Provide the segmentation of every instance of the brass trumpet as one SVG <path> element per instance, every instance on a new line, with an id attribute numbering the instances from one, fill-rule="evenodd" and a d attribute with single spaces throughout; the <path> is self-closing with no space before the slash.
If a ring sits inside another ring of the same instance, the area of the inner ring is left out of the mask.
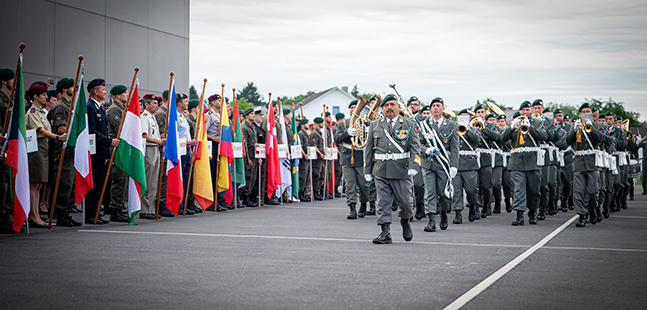
<path id="1" fill-rule="evenodd" d="M 530 130 L 529 127 L 529 122 L 527 117 L 525 116 L 519 116 L 518 118 L 521 123 L 521 124 L 519 127 L 520 132 L 523 134 L 528 134 Z"/>
<path id="2" fill-rule="evenodd" d="M 469 122 L 470 126 L 476 128 L 480 130 L 482 130 L 484 126 L 482 120 L 479 118 L 474 118 Z"/>

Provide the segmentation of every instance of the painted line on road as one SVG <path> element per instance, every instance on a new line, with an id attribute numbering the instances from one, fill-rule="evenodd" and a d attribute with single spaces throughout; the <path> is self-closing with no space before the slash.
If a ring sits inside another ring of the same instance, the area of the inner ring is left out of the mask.
<path id="1" fill-rule="evenodd" d="M 561 249 L 570 250 L 584 250 L 603 251 L 607 251 L 628 252 L 642 252 L 647 253 L 647 249 L 641 249 L 619 248 L 602 248 L 580 247 L 576 247 L 556 246 L 545 246 L 544 249 L 552 249 L 563 250 Z"/>
<path id="2" fill-rule="evenodd" d="M 630 216 L 616 215 L 612 215 L 611 218 L 622 218 L 639 219 L 647 219 L 647 216 Z"/>
<path id="3" fill-rule="evenodd" d="M 541 248 L 552 239 L 578 218 L 578 215 L 575 215 L 560 226 L 533 246 L 515 258 L 504 266 L 482 281 L 444 308 L 445 309 L 459 309 L 465 305 L 474 298 L 493 284 L 519 264 L 539 249 Z"/>
<path id="4" fill-rule="evenodd" d="M 227 234 L 192 233 L 170 232 L 131 231 L 115 230 L 94 230 L 80 229 L 79 232 L 101 233 L 116 234 L 132 234 L 155 235 L 188 236 L 211 237 L 249 238 L 270 239 L 298 240 L 321 241 L 331 241 L 354 242 L 370 243 L 370 240 L 364 239 L 331 238 L 319 237 L 280 236 L 276 235 L 249 235 Z M 527 248 L 531 247 L 527 245 L 489 244 L 465 243 L 418 241 L 412 241 L 406 243 L 417 244 L 438 245 L 461 246 L 488 247 L 519 248 Z"/>

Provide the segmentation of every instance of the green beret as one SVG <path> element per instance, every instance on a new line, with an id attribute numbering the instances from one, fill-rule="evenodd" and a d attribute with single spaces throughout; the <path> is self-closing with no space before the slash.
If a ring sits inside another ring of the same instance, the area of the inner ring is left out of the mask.
<path id="1" fill-rule="evenodd" d="M 543 100 L 541 99 L 537 99 L 533 101 L 532 106 L 536 106 L 538 105 L 543 106 Z"/>
<path id="2" fill-rule="evenodd" d="M 428 105 L 426 105 L 422 107 L 421 110 L 422 111 L 430 111 L 430 106 Z"/>
<path id="3" fill-rule="evenodd" d="M 486 118 L 486 120 L 490 118 L 495 118 L 497 117 L 495 113 L 490 113 L 486 116 L 485 120 Z"/>
<path id="4" fill-rule="evenodd" d="M 307 118 L 303 118 L 299 120 L 299 124 L 302 125 L 303 125 L 307 124 L 309 120 Z"/>
<path id="5" fill-rule="evenodd" d="M 552 112 L 550 108 L 548 107 L 546 107 L 543 111 L 542 113 L 545 113 Z"/>
<path id="6" fill-rule="evenodd" d="M 315 117 L 313 121 L 315 122 L 313 123 L 320 124 L 324 122 L 324 119 L 321 117 Z"/>
<path id="7" fill-rule="evenodd" d="M 291 113 L 292 112 L 291 109 L 287 108 L 283 108 L 282 111 L 284 115 L 287 115 Z"/>
<path id="8" fill-rule="evenodd" d="M 519 109 L 520 110 L 524 108 L 528 108 L 532 106 L 531 105 L 530 102 L 526 100 L 527 101 L 523 101 L 520 106 Z"/>
<path id="9" fill-rule="evenodd" d="M 369 99 L 369 101 L 376 100 L 377 99 L 377 95 L 375 94 L 373 94 Z"/>
<path id="10" fill-rule="evenodd" d="M 460 110 L 458 114 L 458 115 L 465 114 L 463 113 L 467 114 L 469 113 L 467 108 Z"/>
<path id="11" fill-rule="evenodd" d="M 591 108 L 593 113 L 594 112 L 598 111 L 598 109 L 597 108 L 592 106 Z"/>
<path id="12" fill-rule="evenodd" d="M 564 119 L 571 119 L 571 116 L 569 115 L 565 115 Z"/>
<path id="13" fill-rule="evenodd" d="M 587 102 L 584 103 L 580 106 L 578 111 L 580 112 L 583 110 L 581 109 L 587 108 L 591 108 L 590 104 Z"/>
<path id="14" fill-rule="evenodd" d="M 227 97 L 225 97 L 225 102 L 228 103 L 229 103 L 229 98 Z"/>
<path id="15" fill-rule="evenodd" d="M 520 112 L 518 111 L 517 111 L 513 114 L 513 118 L 516 118 L 520 116 Z"/>
<path id="16" fill-rule="evenodd" d="M 245 116 L 246 116 L 255 111 L 254 110 L 253 108 L 249 108 L 247 109 L 242 113 L 244 117 Z"/>
<path id="17" fill-rule="evenodd" d="M 340 113 L 342 112 L 338 113 L 335 115 L 337 121 L 338 120 L 343 119 L 345 117 L 344 113 Z"/>
<path id="18" fill-rule="evenodd" d="M 502 119 L 507 119 L 506 115 L 505 114 L 501 114 L 496 117 L 498 121 L 499 120 Z"/>
<path id="19" fill-rule="evenodd" d="M 113 95 L 118 95 L 122 94 L 127 91 L 127 87 L 123 85 L 119 84 L 114 86 L 113 86 L 110 91 L 110 94 Z"/>
<path id="20" fill-rule="evenodd" d="M 419 101 L 419 99 L 415 96 L 411 96 L 407 102 L 407 104 L 411 103 L 413 101 Z"/>
<path id="21" fill-rule="evenodd" d="M 563 114 L 563 111 L 561 109 L 557 109 L 553 112 L 556 114 Z"/>
<path id="22" fill-rule="evenodd" d="M 199 100 L 197 99 L 192 99 L 188 101 L 188 109 L 190 109 L 198 107 L 199 103 Z"/>
<path id="23" fill-rule="evenodd" d="M 275 100 L 272 100 L 272 106 L 274 106 L 278 104 L 279 103 Z"/>
<path id="24" fill-rule="evenodd" d="M 442 98 L 440 97 L 435 97 L 431 102 L 430 106 L 431 105 L 432 105 L 437 102 L 438 102 L 444 105 L 444 102 Z"/>
<path id="25" fill-rule="evenodd" d="M 386 102 L 392 100 L 396 100 L 397 102 L 397 97 L 393 94 L 390 94 L 386 95 L 383 99 L 381 103 L 381 106 L 383 106 Z"/>
<path id="26" fill-rule="evenodd" d="M 10 80 L 14 78 L 15 74 L 15 73 L 12 69 L 6 68 L 0 68 L 0 81 Z"/>
<path id="27" fill-rule="evenodd" d="M 619 115 L 615 117 L 615 120 L 623 120 L 623 117 Z"/>
<path id="28" fill-rule="evenodd" d="M 168 90 L 164 90 L 162 94 L 162 97 L 166 98 L 167 100 L 168 98 L 169 91 Z"/>
<path id="29" fill-rule="evenodd" d="M 359 100 L 355 99 L 353 100 L 349 103 L 348 108 L 349 108 L 354 105 L 357 105 L 358 103 L 358 101 Z"/>
<path id="30" fill-rule="evenodd" d="M 331 114 L 330 112 L 325 112 L 325 116 L 327 117 L 332 115 Z"/>
<path id="31" fill-rule="evenodd" d="M 480 104 L 476 105 L 476 106 L 474 110 L 474 112 L 478 111 L 480 109 L 485 109 L 485 106 L 483 104 Z"/>
<path id="32" fill-rule="evenodd" d="M 610 111 L 606 113 L 605 116 L 605 117 L 608 116 L 614 116 L 614 113 Z"/>
<path id="33" fill-rule="evenodd" d="M 74 86 L 74 80 L 70 78 L 62 78 L 57 82 L 56 87 L 58 89 L 66 89 Z"/>

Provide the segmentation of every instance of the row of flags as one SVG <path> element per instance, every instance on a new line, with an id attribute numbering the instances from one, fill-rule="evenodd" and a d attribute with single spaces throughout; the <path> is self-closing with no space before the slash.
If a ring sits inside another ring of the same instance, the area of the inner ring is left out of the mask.
<path id="1" fill-rule="evenodd" d="M 16 88 L 8 130 L 8 138 L 3 148 L 6 152 L 6 161 L 11 171 L 11 192 L 14 205 L 14 230 L 19 232 L 27 219 L 30 211 L 29 170 L 27 151 L 24 88 L 21 52 L 16 71 Z M 147 190 L 144 164 L 145 148 L 141 135 L 141 114 L 139 100 L 138 85 L 134 86 L 119 135 L 120 145 L 115 149 L 114 164 L 129 176 L 128 213 L 131 224 L 141 208 L 141 200 Z M 74 159 L 75 175 L 75 203 L 80 204 L 89 190 L 95 186 L 91 166 L 90 143 L 86 96 L 83 85 L 83 75 L 80 74 L 78 84 L 78 91 L 73 101 L 66 145 L 75 147 Z M 237 99 L 235 99 L 231 124 L 227 112 L 227 103 L 223 103 L 220 128 L 219 159 L 217 182 L 217 195 L 232 204 L 234 185 L 245 186 L 245 147 L 242 147 L 243 158 L 234 158 L 231 133 L 234 129 L 233 142 L 244 144 Z M 166 159 L 167 191 L 167 208 L 177 215 L 184 196 L 183 177 L 179 148 L 178 117 L 175 86 L 172 82 L 169 97 L 167 143 L 163 154 Z M 275 119 L 269 116 L 266 149 L 268 199 L 274 194 L 279 197 L 285 192 L 298 197 L 299 186 L 298 159 L 279 158 Z M 206 122 L 204 108 L 202 103 L 199 107 L 195 137 L 197 142 L 193 159 L 193 195 L 204 210 L 215 202 L 209 160 L 205 123 Z M 300 145 L 295 118 L 293 113 L 292 123 L 295 145 Z M 279 125 L 286 128 L 282 110 L 279 106 Z M 287 141 L 286 131 L 282 130 L 282 141 Z M 270 104 L 268 115 L 274 115 L 273 108 Z M 232 169 L 235 165 L 235 172 L 232 176 Z"/>

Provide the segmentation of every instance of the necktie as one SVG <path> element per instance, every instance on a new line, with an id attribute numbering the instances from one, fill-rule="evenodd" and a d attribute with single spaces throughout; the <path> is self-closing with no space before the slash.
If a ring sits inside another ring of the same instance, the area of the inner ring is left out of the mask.
<path id="1" fill-rule="evenodd" d="M 440 121 L 435 121 L 434 123 L 436 131 L 437 130 L 439 130 L 439 127 Z"/>
<path id="2" fill-rule="evenodd" d="M 394 123 L 392 119 L 389 121 L 389 126 L 391 130 L 393 129 L 393 125 Z"/>

